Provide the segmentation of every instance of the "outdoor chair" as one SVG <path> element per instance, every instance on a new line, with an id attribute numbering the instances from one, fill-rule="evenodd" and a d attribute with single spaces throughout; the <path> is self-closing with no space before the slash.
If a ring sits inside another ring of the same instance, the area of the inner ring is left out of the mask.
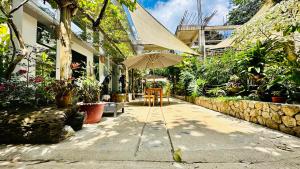
<path id="1" fill-rule="evenodd" d="M 153 107 L 155 103 L 155 96 L 153 92 L 146 91 L 148 90 L 146 89 L 145 89 L 143 97 L 144 99 L 144 105 L 145 105 L 147 101 L 150 107 L 151 106 L 151 102 L 153 102 Z"/>

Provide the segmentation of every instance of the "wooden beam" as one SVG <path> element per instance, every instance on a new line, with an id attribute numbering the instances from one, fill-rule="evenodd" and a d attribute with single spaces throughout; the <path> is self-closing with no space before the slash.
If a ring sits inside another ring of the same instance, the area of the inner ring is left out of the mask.
<path id="1" fill-rule="evenodd" d="M 230 30 L 234 30 L 240 27 L 240 25 L 224 25 L 226 26 L 220 25 L 222 26 L 205 26 L 204 29 L 206 31 L 219 31 Z M 189 31 L 195 30 L 199 30 L 201 27 L 197 25 L 182 25 L 178 27 L 178 34 L 180 31 L 191 30 Z"/>

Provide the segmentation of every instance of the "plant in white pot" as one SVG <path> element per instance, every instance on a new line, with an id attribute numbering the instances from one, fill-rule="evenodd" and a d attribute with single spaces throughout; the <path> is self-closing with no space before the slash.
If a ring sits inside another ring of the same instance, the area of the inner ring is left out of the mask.
<path id="1" fill-rule="evenodd" d="M 105 103 L 99 101 L 100 99 L 101 86 L 99 82 L 93 78 L 91 77 L 83 77 L 78 80 L 79 91 L 78 89 L 79 100 L 83 101 L 79 103 L 80 109 L 81 111 L 86 112 L 87 116 L 85 123 L 88 124 L 98 123 L 101 119 L 103 114 Z"/>

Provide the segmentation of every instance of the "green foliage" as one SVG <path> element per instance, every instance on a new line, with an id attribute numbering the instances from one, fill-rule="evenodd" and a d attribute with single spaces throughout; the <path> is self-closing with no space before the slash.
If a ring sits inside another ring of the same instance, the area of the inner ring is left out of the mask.
<path id="1" fill-rule="evenodd" d="M 248 21 L 257 13 L 261 6 L 263 2 L 262 0 L 234 0 L 234 5 L 238 6 L 237 7 L 231 10 L 229 13 L 228 23 L 231 25 L 241 25 L 247 22 Z"/>
<path id="2" fill-rule="evenodd" d="M 44 80 L 45 78 L 44 84 L 45 86 L 50 84 L 48 83 L 50 82 L 54 79 L 55 71 L 55 55 L 52 54 L 52 57 L 50 56 L 49 55 L 50 52 L 42 52 L 42 53 L 37 55 L 36 64 L 36 74 L 37 76 L 41 76 Z"/>
<path id="3" fill-rule="evenodd" d="M 186 93 L 186 89 L 183 82 L 181 81 L 180 81 L 175 84 L 174 85 L 174 94 L 181 95 L 185 95 Z"/>
<path id="4" fill-rule="evenodd" d="M 0 15 L 0 24 L 2 24 L 6 22 L 7 18 L 2 15 Z"/>
<path id="5" fill-rule="evenodd" d="M 182 152 L 180 148 L 178 149 L 176 149 L 173 154 L 173 159 L 177 162 L 181 163 L 182 161 Z"/>
<path id="6" fill-rule="evenodd" d="M 243 85 L 241 85 L 241 81 L 239 77 L 236 75 L 232 75 L 229 80 L 226 86 L 227 93 L 229 94 L 233 94 L 234 95 L 241 91 L 243 87 Z"/>
<path id="7" fill-rule="evenodd" d="M 9 51 L 10 37 L 9 33 L 8 28 L 5 24 L 0 24 L 0 77 L 4 77 L 4 72 L 8 66 L 9 60 L 10 62 Z"/>
<path id="8" fill-rule="evenodd" d="M 20 70 L 8 81 L 4 79 L 0 79 L 0 108 L 18 108 L 26 106 L 33 107 L 37 107 L 47 105 L 52 103 L 54 99 L 54 94 L 53 96 L 49 86 L 44 85 L 45 81 L 43 78 L 39 77 L 31 78 L 28 80 L 26 80 L 26 73 L 28 73 L 24 70 Z"/>
<path id="9" fill-rule="evenodd" d="M 101 87 L 100 82 L 90 77 L 80 77 L 82 78 L 78 79 L 79 91 L 78 89 L 79 98 L 85 103 L 95 103 L 99 101 L 100 97 Z"/>
<path id="10" fill-rule="evenodd" d="M 101 20 L 100 27 L 106 34 L 111 40 L 109 40 L 106 38 L 98 43 L 98 39 L 94 39 L 95 46 L 99 46 L 103 47 L 107 55 L 112 56 L 117 58 L 121 58 L 133 56 L 133 49 L 130 43 L 130 40 L 128 36 L 129 27 L 125 13 L 121 5 L 116 4 L 109 0 L 105 14 L 104 18 Z M 81 8 L 88 14 L 94 18 L 97 18 L 99 14 L 102 9 L 104 0 L 88 1 L 83 0 L 79 0 L 78 3 Z M 74 16 L 73 20 L 84 29 L 88 28 L 92 30 L 92 26 L 89 19 L 83 14 L 79 12 L 79 15 Z M 135 8 L 136 1 L 126 0 L 118 0 L 119 3 L 126 6 L 130 10 L 134 10 Z M 95 38 L 99 38 L 98 34 L 89 35 L 85 34 L 84 36 L 91 37 L 89 36 L 94 36 Z M 116 45 L 112 45 L 113 42 Z"/>
<path id="11" fill-rule="evenodd" d="M 173 87 L 171 83 L 169 82 L 167 82 L 165 86 L 165 93 L 166 95 L 170 95 L 171 93 L 172 87 Z"/>
<path id="12" fill-rule="evenodd" d="M 238 55 L 233 51 L 229 50 L 222 55 L 220 56 L 208 58 L 203 64 L 201 69 L 202 71 L 200 75 L 203 74 L 203 78 L 206 79 L 208 84 L 213 85 L 221 85 L 227 83 L 231 75 L 236 74 L 238 74 L 241 70 L 241 69 L 238 64 L 238 63 L 243 56 L 239 55 Z"/>
<path id="13" fill-rule="evenodd" d="M 70 96 L 75 96 L 77 91 L 77 86 L 73 84 L 72 83 L 71 79 L 67 80 L 57 80 L 51 83 L 51 85 L 49 87 L 49 92 L 54 93 L 52 94 L 56 97 L 62 97 L 72 95 Z"/>
<path id="14" fill-rule="evenodd" d="M 180 81 L 183 85 L 185 90 L 185 95 L 189 96 L 196 91 L 197 91 L 197 85 L 195 79 L 195 75 L 190 72 L 190 71 L 185 70 L 180 73 Z"/>
<path id="15" fill-rule="evenodd" d="M 241 56 L 241 58 L 238 63 L 238 67 L 243 70 L 239 73 L 240 76 L 244 76 L 247 78 L 255 76 L 262 76 L 264 70 L 265 64 L 265 57 L 267 53 L 266 44 L 262 44 L 260 41 L 256 41 L 258 42 L 252 47 L 242 52 L 241 52 L 237 54 Z M 245 79 L 246 78 L 242 79 L 245 80 Z"/>
<path id="16" fill-rule="evenodd" d="M 26 106 L 31 106 L 35 104 L 35 91 L 33 87 L 29 87 L 26 81 L 21 81 L 18 77 L 14 77 L 9 81 L 7 81 L 3 79 L 1 79 L 0 84 L 0 107 L 3 108 L 17 107 Z M 35 85 L 34 83 L 31 85 Z"/>
<path id="17" fill-rule="evenodd" d="M 243 98 L 239 96 L 235 97 L 229 96 L 231 97 L 226 96 L 223 96 L 215 98 L 220 101 L 236 101 L 244 99 Z"/>
<path id="18" fill-rule="evenodd" d="M 224 89 L 220 87 L 216 87 L 216 88 L 209 89 L 207 92 L 210 96 L 217 97 L 227 96 L 226 95 L 226 93 Z"/>
<path id="19" fill-rule="evenodd" d="M 271 95 L 279 94 L 288 98 L 290 102 L 299 99 L 300 81 L 300 63 L 299 50 L 296 43 L 300 28 L 300 2 L 296 0 L 287 0 L 279 3 L 272 8 L 267 13 L 248 23 L 244 26 L 237 30 L 236 47 L 219 56 L 207 57 L 204 62 L 195 57 L 186 57 L 181 64 L 176 66 L 171 69 L 168 69 L 169 77 L 175 77 L 179 75 L 179 79 L 173 78 L 173 82 L 177 82 L 174 86 L 178 93 L 190 96 L 197 96 L 201 95 L 217 97 L 237 96 L 239 98 L 267 101 L 271 101 Z M 250 2 L 242 0 L 235 2 L 242 6 Z M 173 69 L 173 72 L 169 71 Z"/>

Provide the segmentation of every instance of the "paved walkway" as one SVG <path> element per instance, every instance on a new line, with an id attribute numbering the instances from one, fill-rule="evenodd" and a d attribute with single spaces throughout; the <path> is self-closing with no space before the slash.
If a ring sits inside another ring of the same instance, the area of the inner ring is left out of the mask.
<path id="1" fill-rule="evenodd" d="M 244 121 L 237 119 L 194 105 L 176 99 L 172 99 L 172 103 L 162 108 L 141 106 L 136 103 L 132 103 L 125 108 L 125 113 L 116 118 L 110 117 L 104 118 L 101 123 L 94 125 L 87 125 L 74 136 L 58 144 L 50 145 L 30 145 L 8 146 L 4 145 L 0 146 L 0 168 L 28 168 L 32 169 L 53 168 L 100 168 L 115 169 L 119 168 L 132 169 L 157 169 L 161 168 L 165 169 L 182 168 L 226 168 L 230 169 L 245 168 L 300 169 L 300 139 Z M 175 163 L 172 156 L 172 151 L 181 149 L 184 163 Z"/>

